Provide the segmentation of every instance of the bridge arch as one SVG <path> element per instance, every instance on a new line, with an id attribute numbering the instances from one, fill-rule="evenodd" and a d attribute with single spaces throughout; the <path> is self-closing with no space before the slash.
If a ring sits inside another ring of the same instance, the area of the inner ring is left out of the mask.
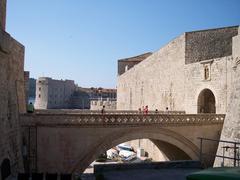
<path id="1" fill-rule="evenodd" d="M 79 160 L 77 164 L 75 164 L 71 170 L 72 172 L 79 171 L 83 172 L 89 165 L 91 163 L 96 159 L 98 155 L 119 144 L 125 142 L 132 140 L 145 138 L 149 139 L 167 156 L 169 160 L 197 160 L 199 159 L 198 155 L 199 151 L 198 147 L 189 140 L 181 135 L 177 133 L 170 130 L 161 128 L 157 128 L 154 130 L 150 130 L 142 128 L 138 128 L 133 131 L 132 130 L 119 132 L 113 135 L 106 137 L 102 138 L 99 142 L 95 147 L 93 151 L 89 152 L 85 157 Z"/>
<path id="2" fill-rule="evenodd" d="M 204 89 L 199 93 L 197 103 L 197 112 L 200 113 L 216 113 L 216 99 L 214 94 L 210 89 L 206 88 Z"/>

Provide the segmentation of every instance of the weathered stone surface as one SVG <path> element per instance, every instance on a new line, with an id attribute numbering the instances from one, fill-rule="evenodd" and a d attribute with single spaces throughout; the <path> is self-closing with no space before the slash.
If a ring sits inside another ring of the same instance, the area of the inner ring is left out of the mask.
<path id="1" fill-rule="evenodd" d="M 240 142 L 240 134 L 239 136 L 240 130 L 240 62 L 239 64 L 240 56 L 240 35 L 233 37 L 233 57 L 236 62 L 236 66 L 234 68 L 233 83 L 233 87 L 231 93 L 229 104 L 223 129 L 221 136 L 221 140 L 229 141 Z M 231 157 L 234 158 L 234 144 L 226 143 L 219 143 L 219 145 L 217 153 L 219 155 L 223 155 L 223 146 L 227 146 L 231 147 L 227 150 L 229 151 L 224 151 L 225 156 Z M 223 166 L 221 165 L 230 166 L 234 166 L 234 160 L 225 159 L 225 161 L 223 164 L 223 158 L 216 158 L 215 161 L 215 166 Z M 236 157 L 239 157 L 240 152 L 238 148 L 236 151 Z M 240 143 L 236 147 L 240 148 Z M 239 31 L 240 33 L 240 29 L 239 27 Z"/>
<path id="2" fill-rule="evenodd" d="M 205 89 L 209 89 L 214 94 L 216 113 L 226 113 L 227 104 L 229 103 L 230 93 L 233 81 L 233 72 L 232 67 L 236 64 L 232 57 L 232 49 L 231 51 L 232 42 L 231 37 L 238 33 L 237 31 L 237 27 L 229 27 L 212 30 L 208 30 L 186 33 L 173 40 L 156 52 L 120 76 L 118 76 L 117 93 L 117 110 L 136 110 L 148 104 L 149 110 L 164 110 L 167 106 L 169 110 L 186 111 L 186 113 L 199 113 L 201 108 L 198 102 L 200 93 Z M 208 69 L 207 79 L 205 70 L 206 66 Z M 212 46 L 219 46 L 216 50 Z M 208 41 L 204 41 L 207 37 Z M 203 44 L 207 42 L 207 46 Z M 203 41 L 201 45 L 201 40 Z"/>
<path id="3" fill-rule="evenodd" d="M 23 69 L 24 61 L 24 46 L 19 43 L 15 40 L 7 33 L 4 31 L 5 27 L 5 10 L 6 0 L 0 0 L 0 51 L 0 166 L 4 159 L 10 159 L 11 171 L 14 175 L 17 171 L 23 171 L 22 161 L 21 144 L 21 137 L 19 119 L 19 113 L 24 113 L 26 109 L 25 104 L 24 73 Z"/>
<path id="4" fill-rule="evenodd" d="M 118 75 L 120 75 L 124 73 L 126 71 L 127 71 L 137 64 L 139 63 L 151 55 L 153 54 L 151 52 L 147 52 L 149 53 L 146 53 L 136 56 L 128 58 L 118 60 Z"/>
<path id="5" fill-rule="evenodd" d="M 196 31 L 184 33 L 186 34 L 186 53 L 185 51 L 186 64 L 198 62 L 203 60 L 212 59 L 228 56 L 232 55 L 232 37 L 237 35 L 238 33 L 238 26 L 232 26 L 234 27 L 229 27 L 223 28 L 213 29 L 202 31 Z"/>
<path id="6" fill-rule="evenodd" d="M 5 30 L 6 20 L 6 0 L 0 0 L 0 29 L 1 29 Z"/>
<path id="7" fill-rule="evenodd" d="M 99 154 L 121 143 L 136 139 L 147 138 L 152 140 L 158 148 L 159 147 L 170 160 L 184 160 L 188 159 L 199 160 L 199 141 L 196 137 L 205 137 L 217 139 L 219 138 L 224 115 L 204 114 L 206 115 L 168 114 L 151 114 L 147 115 L 139 114 L 83 114 L 71 113 L 60 114 L 52 111 L 56 113 L 21 115 L 22 126 L 31 131 L 30 138 L 35 137 L 28 147 L 35 147 L 35 160 L 31 160 L 37 163 L 34 167 L 38 167 L 38 171 L 43 172 L 71 172 L 84 171 L 87 166 L 97 158 Z M 203 152 L 212 153 L 216 152 L 217 144 L 213 145 L 212 144 L 204 148 Z M 25 132 L 25 139 L 29 140 L 29 134 Z M 206 162 L 210 163 L 214 161 L 209 158 Z"/>

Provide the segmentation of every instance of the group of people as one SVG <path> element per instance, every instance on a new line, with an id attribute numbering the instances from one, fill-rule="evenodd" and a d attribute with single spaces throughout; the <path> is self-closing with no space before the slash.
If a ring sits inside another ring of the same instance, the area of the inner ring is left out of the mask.
<path id="1" fill-rule="evenodd" d="M 138 110 L 139 113 L 142 114 L 140 113 L 147 114 L 148 114 L 149 110 L 148 109 L 148 105 L 147 105 L 144 107 L 143 105 L 142 110 L 140 107 Z M 158 109 L 155 109 L 155 113 L 158 113 L 159 112 Z M 166 107 L 166 112 L 168 112 L 168 107 Z"/>
<path id="2" fill-rule="evenodd" d="M 148 114 L 149 109 L 148 111 L 148 106 L 147 104 L 144 108 L 144 105 L 141 110 L 141 108 L 138 109 L 139 113 Z"/>

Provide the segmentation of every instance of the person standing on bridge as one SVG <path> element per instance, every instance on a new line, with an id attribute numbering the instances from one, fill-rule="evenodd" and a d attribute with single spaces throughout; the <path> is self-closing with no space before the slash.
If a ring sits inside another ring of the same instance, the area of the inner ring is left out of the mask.
<path id="1" fill-rule="evenodd" d="M 101 114 L 104 114 L 105 112 L 105 105 L 103 105 L 101 112 Z"/>
<path id="2" fill-rule="evenodd" d="M 144 114 L 148 114 L 148 105 L 146 105 L 144 109 Z"/>

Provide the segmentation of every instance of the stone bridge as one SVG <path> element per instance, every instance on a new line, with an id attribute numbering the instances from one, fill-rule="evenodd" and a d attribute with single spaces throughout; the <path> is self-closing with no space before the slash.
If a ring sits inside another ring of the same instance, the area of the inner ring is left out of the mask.
<path id="1" fill-rule="evenodd" d="M 82 172 L 87 168 L 90 163 L 94 161 L 99 154 L 121 143 L 132 140 L 145 138 L 149 139 L 167 156 L 169 160 L 199 160 L 199 142 L 198 137 L 202 137 L 215 139 L 219 139 L 220 133 L 222 128 L 225 115 L 217 114 L 185 114 L 181 112 L 156 113 L 140 114 L 136 112 L 122 111 L 109 112 L 104 114 L 95 111 L 67 111 L 49 110 L 47 111 L 39 111 L 33 114 L 26 114 L 20 115 L 23 137 L 23 144 L 27 150 L 25 156 L 25 162 L 30 163 L 30 170 L 41 172 Z M 206 144 L 203 145 L 203 152 L 211 153 L 215 153 L 217 148 L 217 144 Z M 206 163 L 212 163 L 213 159 L 208 158 Z"/>

